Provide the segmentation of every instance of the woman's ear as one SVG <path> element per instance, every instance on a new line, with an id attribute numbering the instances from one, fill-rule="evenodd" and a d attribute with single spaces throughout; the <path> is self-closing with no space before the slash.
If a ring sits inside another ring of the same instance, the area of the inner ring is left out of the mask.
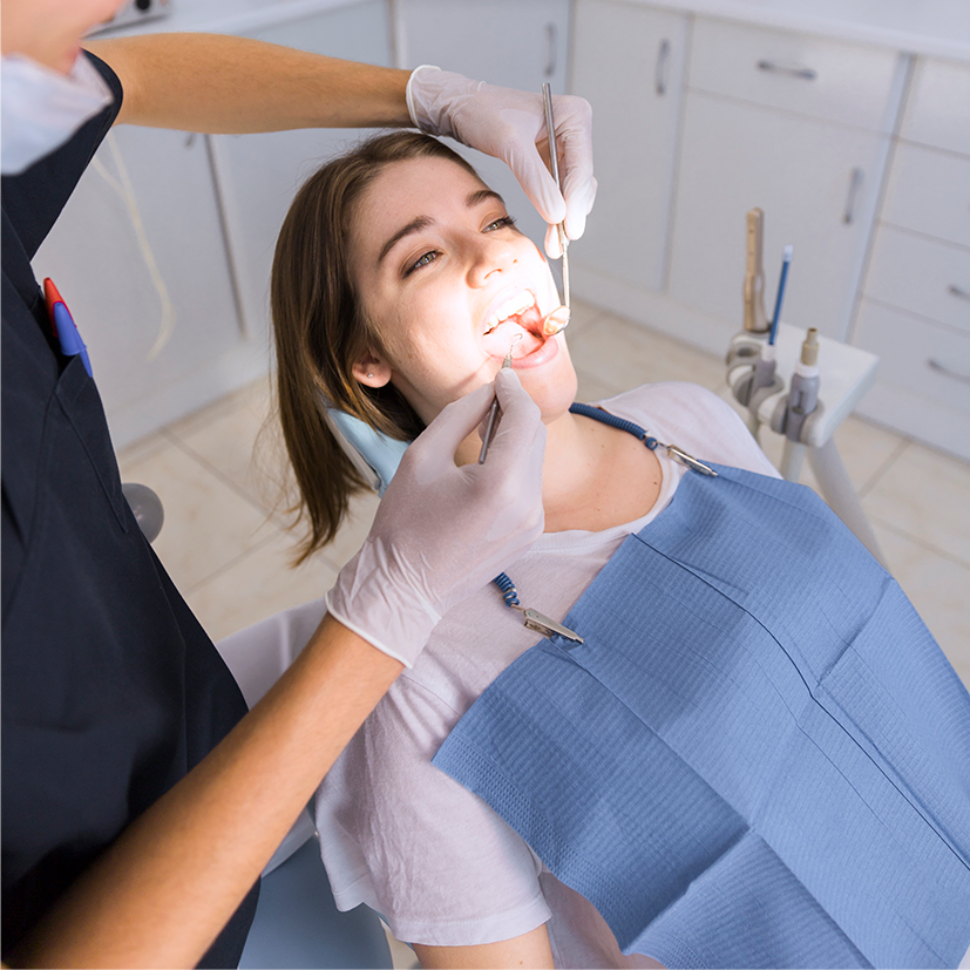
<path id="1" fill-rule="evenodd" d="M 369 350 L 362 359 L 353 365 L 352 372 L 356 380 L 360 383 L 370 387 L 381 387 L 389 383 L 392 375 L 390 364 L 382 357 Z"/>

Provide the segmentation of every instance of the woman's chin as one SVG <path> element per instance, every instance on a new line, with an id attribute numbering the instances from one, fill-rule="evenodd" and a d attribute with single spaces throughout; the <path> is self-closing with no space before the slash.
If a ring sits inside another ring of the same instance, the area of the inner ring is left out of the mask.
<path id="1" fill-rule="evenodd" d="M 539 370 L 523 372 L 519 374 L 523 386 L 540 409 L 544 423 L 548 425 L 565 414 L 576 399 L 578 384 L 576 373 L 567 357 L 565 368 L 557 368 L 555 374 L 543 373 Z"/>

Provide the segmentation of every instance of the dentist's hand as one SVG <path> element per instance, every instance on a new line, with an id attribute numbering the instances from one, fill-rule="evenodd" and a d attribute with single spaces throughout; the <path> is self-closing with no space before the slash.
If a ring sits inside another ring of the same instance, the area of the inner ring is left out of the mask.
<path id="1" fill-rule="evenodd" d="M 486 385 L 446 407 L 408 449 L 384 496 L 371 531 L 359 553 L 345 566 L 327 597 L 328 611 L 343 624 L 386 653 L 410 667 L 426 643 L 432 629 L 449 607 L 509 567 L 542 532 L 544 520 L 541 498 L 545 429 L 538 410 L 512 370 L 501 370 L 493 385 Z M 495 394 L 504 412 L 485 464 L 454 465 L 457 446 L 481 425 Z"/>
<path id="2" fill-rule="evenodd" d="M 466 145 L 504 160 L 510 167 L 526 193 L 550 227 L 546 237 L 546 251 L 552 258 L 561 255 L 555 225 L 564 220 L 567 237 L 577 239 L 584 233 L 586 217 L 593 205 L 597 184 L 593 174 L 590 105 L 585 99 L 573 96 L 554 96 L 553 103 L 563 193 L 559 191 L 536 145 L 548 139 L 542 95 L 494 86 L 426 65 L 413 70 L 407 86 L 408 110 L 415 125 L 430 134 L 451 136 Z"/>

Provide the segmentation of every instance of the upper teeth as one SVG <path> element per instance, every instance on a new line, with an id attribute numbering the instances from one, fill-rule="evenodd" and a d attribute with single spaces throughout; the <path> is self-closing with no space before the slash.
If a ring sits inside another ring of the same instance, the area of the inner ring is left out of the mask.
<path id="1" fill-rule="evenodd" d="M 494 314 L 489 318 L 484 329 L 484 333 L 488 333 L 509 317 L 522 312 L 535 305 L 535 298 L 531 292 L 525 291 L 510 299 L 498 307 Z"/>

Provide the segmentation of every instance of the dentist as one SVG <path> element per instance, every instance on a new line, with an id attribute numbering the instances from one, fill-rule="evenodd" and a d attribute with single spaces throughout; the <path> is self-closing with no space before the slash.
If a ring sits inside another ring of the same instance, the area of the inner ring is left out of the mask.
<path id="1" fill-rule="evenodd" d="M 2 11 L 2 251 L 3 961 L 18 966 L 232 966 L 238 961 L 255 904 L 259 873 L 343 747 L 404 666 L 412 663 L 447 605 L 486 581 L 527 547 L 542 530 L 541 475 L 544 432 L 537 410 L 510 371 L 499 374 L 494 388 L 505 414 L 485 465 L 454 466 L 454 450 L 486 415 L 493 391 L 485 387 L 447 408 L 413 444 L 386 495 L 352 577 L 340 576 L 345 615 L 326 617 L 303 653 L 265 699 L 249 712 L 222 661 L 144 539 L 124 499 L 96 385 L 53 324 L 29 263 L 113 122 L 208 132 L 256 132 L 290 128 L 417 125 L 505 158 L 548 224 L 565 220 L 569 236 L 580 236 L 594 196 L 588 103 L 578 98 L 558 98 L 555 112 L 565 178 L 562 196 L 538 156 L 545 134 L 541 97 L 486 85 L 433 68 L 402 72 L 331 59 L 240 38 L 197 34 L 139 36 L 80 44 L 86 31 L 115 14 L 120 0 L 4 0 Z"/>

